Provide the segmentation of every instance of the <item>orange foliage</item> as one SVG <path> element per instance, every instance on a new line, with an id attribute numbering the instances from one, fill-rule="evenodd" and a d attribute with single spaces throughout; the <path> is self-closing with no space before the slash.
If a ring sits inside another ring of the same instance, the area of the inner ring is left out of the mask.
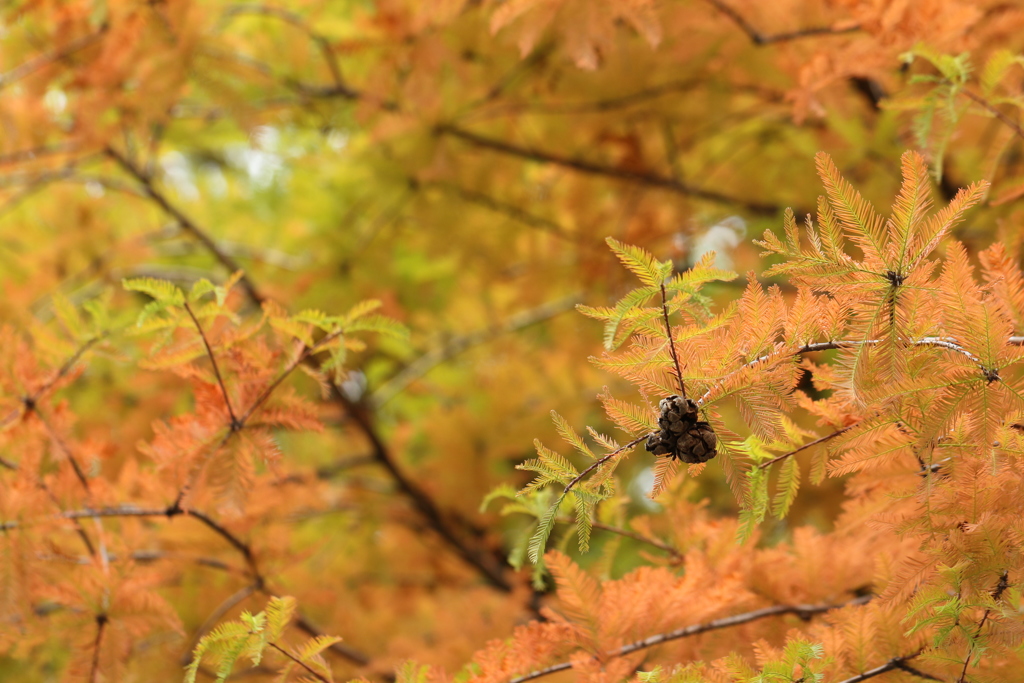
<path id="1" fill-rule="evenodd" d="M 297 0 L 283 4 L 222 0 L 16 0 L 0 4 L 0 651 L 0 679 L 89 681 L 224 679 L 248 666 L 255 680 L 477 681 L 519 683 L 544 676 L 644 683 L 901 680 L 1018 681 L 1022 667 L 1023 314 L 1022 6 L 1000 1 L 619 0 Z M 670 424 L 658 402 L 676 393 L 694 402 L 686 428 L 714 432 L 718 457 L 698 465 L 633 450 Z M 576 309 L 606 324 L 602 336 Z"/>

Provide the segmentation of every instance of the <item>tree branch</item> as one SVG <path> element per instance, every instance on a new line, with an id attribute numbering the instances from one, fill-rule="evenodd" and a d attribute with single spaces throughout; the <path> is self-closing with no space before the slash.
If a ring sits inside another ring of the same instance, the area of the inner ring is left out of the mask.
<path id="1" fill-rule="evenodd" d="M 662 312 L 669 348 L 679 384 L 682 398 L 686 399 L 686 391 L 680 364 L 676 350 L 667 307 L 667 292 L 663 282 L 660 286 Z"/>
<path id="2" fill-rule="evenodd" d="M 51 63 L 65 59 L 76 52 L 88 47 L 99 40 L 106 32 L 108 27 L 105 23 L 96 32 L 71 40 L 65 46 L 46 54 L 40 55 L 0 75 L 0 89 L 1 89 Z"/>
<path id="3" fill-rule="evenodd" d="M 229 255 L 202 229 L 190 218 L 168 200 L 154 185 L 151 178 L 145 174 L 141 169 L 110 145 L 105 150 L 105 154 L 119 165 L 141 185 L 145 194 L 151 199 L 167 214 L 176 220 L 183 229 L 204 245 L 214 258 L 226 268 L 230 274 L 244 269 Z M 264 301 L 264 297 L 257 289 L 248 276 L 243 274 L 240 281 L 250 299 L 258 305 Z"/>
<path id="4" fill-rule="evenodd" d="M 450 124 L 441 124 L 434 129 L 438 134 L 449 135 L 475 146 L 541 163 L 549 163 L 593 175 L 613 178 L 642 185 L 660 188 L 677 194 L 729 205 L 742 207 L 753 213 L 763 215 L 775 215 L 782 209 L 779 205 L 741 199 L 710 190 L 694 187 L 673 178 L 642 171 L 636 171 L 599 164 L 576 158 L 563 156 L 531 148 L 518 146 L 501 140 L 486 137 Z"/>
<path id="5" fill-rule="evenodd" d="M 620 657 L 641 650 L 659 645 L 666 642 L 724 628 L 740 625 L 768 617 L 790 614 L 794 614 L 806 620 L 815 615 L 843 607 L 866 604 L 873 596 L 864 596 L 842 604 L 808 605 L 783 605 L 766 608 L 690 626 L 650 637 L 601 654 L 598 658 Z M 572 662 L 563 662 L 513 679 L 508 683 L 520 683 L 573 668 Z"/>
<path id="6" fill-rule="evenodd" d="M 268 642 L 268 645 L 289 659 L 303 668 L 311 674 L 318 680 L 324 683 L 330 683 L 330 681 L 322 675 L 294 656 L 273 642 Z"/>
<path id="7" fill-rule="evenodd" d="M 637 541 L 665 551 L 677 559 L 682 557 L 682 553 L 676 548 L 657 539 L 649 537 L 631 530 L 611 525 L 606 524 L 596 521 L 592 521 L 591 526 L 595 529 L 606 531 L 610 533 L 633 539 Z M 575 520 L 568 518 L 558 518 L 557 522 L 573 524 Z"/>
<path id="8" fill-rule="evenodd" d="M 504 576 L 503 565 L 492 556 L 483 554 L 469 545 L 453 530 L 431 498 L 411 480 L 403 474 L 389 450 L 375 428 L 369 415 L 358 405 L 354 403 L 332 382 L 331 391 L 333 400 L 341 405 L 351 417 L 355 424 L 369 441 L 374 458 L 388 472 L 404 495 L 409 498 L 431 528 L 445 541 L 469 564 L 478 570 L 481 575 L 494 587 L 504 592 L 511 592 L 512 586 Z"/>
<path id="9" fill-rule="evenodd" d="M 199 321 L 188 302 L 184 302 L 184 307 L 191 318 L 200 336 L 209 357 L 228 412 L 231 419 L 231 430 L 236 431 L 242 427 L 233 409 L 225 383 L 221 374 L 213 351 L 202 327 Z"/>
<path id="10" fill-rule="evenodd" d="M 978 625 L 964 661 L 962 671 L 956 683 L 965 683 L 967 671 L 970 661 L 975 649 L 975 644 L 981 632 L 991 613 L 991 609 L 986 609 Z M 991 594 L 994 601 L 998 601 L 1009 586 L 1008 579 L 1008 572 L 1004 571 L 1001 575 L 998 584 Z"/>
<path id="11" fill-rule="evenodd" d="M 85 518 L 120 517 L 162 517 L 171 518 L 184 515 L 195 518 L 224 539 L 242 555 L 246 562 L 253 580 L 252 587 L 270 596 L 276 595 L 267 589 L 267 581 L 258 568 L 252 548 L 226 528 L 201 511 L 193 510 L 186 511 L 176 505 L 172 505 L 164 508 L 140 508 L 133 505 L 122 505 L 101 508 L 63 511 L 59 516 L 73 520 Z M 358 665 L 365 666 L 371 661 L 369 656 L 350 647 L 336 644 L 328 648 L 338 655 L 349 660 Z M 296 614 L 296 626 L 314 637 L 324 634 L 315 627 L 302 614 Z M 22 526 L 19 522 L 0 522 L 0 532 L 16 529 Z"/>
<path id="12" fill-rule="evenodd" d="M 581 299 L 581 292 L 576 292 L 566 297 L 542 304 L 535 308 L 514 314 L 500 324 L 472 332 L 453 338 L 442 346 L 428 351 L 413 361 L 373 392 L 371 400 L 375 408 L 384 405 L 412 383 L 442 363 L 475 346 L 485 343 L 501 334 L 510 333 L 544 322 L 572 309 Z"/>
<path id="13" fill-rule="evenodd" d="M 94 683 L 98 680 L 99 670 L 100 649 L 105 628 L 109 620 L 106 614 L 96 614 L 95 620 L 97 627 L 97 632 L 93 647 L 93 655 L 89 678 L 89 683 Z"/>
<path id="14" fill-rule="evenodd" d="M 864 421 L 860 420 L 852 424 L 831 433 L 801 446 L 791 451 L 756 465 L 760 469 L 764 469 L 775 463 L 793 456 L 802 451 L 840 436 Z"/>
<path id="15" fill-rule="evenodd" d="M 758 30 L 738 12 L 730 6 L 720 0 L 706 0 L 722 13 L 728 17 L 740 28 L 745 32 L 753 43 L 757 45 L 762 45 L 793 40 L 807 37 L 823 35 L 837 35 L 859 31 L 861 27 L 857 25 L 836 29 L 832 27 L 815 27 L 768 35 L 762 33 Z"/>
<path id="16" fill-rule="evenodd" d="M 992 114 L 999 120 L 1006 125 L 1019 137 L 1024 139 L 1024 128 L 1017 122 L 1012 119 L 992 104 L 985 98 L 965 88 L 959 90 L 967 97 L 980 105 Z"/>
<path id="17" fill-rule="evenodd" d="M 858 683 L 875 677 L 892 670 L 903 670 L 929 680 L 942 680 L 920 672 L 905 665 L 904 663 L 909 660 L 919 656 L 920 651 L 913 654 L 895 658 L 880 666 L 839 682 L 840 683 Z"/>
<path id="18" fill-rule="evenodd" d="M 502 563 L 477 551 L 460 538 L 445 520 L 438 507 L 424 491 L 403 475 L 369 419 L 332 384 L 332 399 L 352 415 L 355 423 L 371 443 L 375 460 L 387 470 L 403 493 L 410 499 L 429 524 L 460 556 L 479 571 L 490 584 L 503 591 L 510 591 L 511 587 L 504 575 Z M 111 146 L 104 151 L 142 185 L 147 196 L 207 248 L 218 261 L 232 272 L 240 270 L 237 263 L 217 245 L 209 235 L 157 190 L 150 179 L 138 167 Z M 293 370 L 297 364 L 289 366 L 239 419 L 243 424 L 282 380 Z M 249 298 L 259 305 L 264 299 L 250 279 L 243 275 L 241 282 Z M 298 361 L 313 364 L 317 369 L 320 365 L 305 348 Z"/>
<path id="19" fill-rule="evenodd" d="M 29 395 L 22 399 L 22 405 L 26 412 L 33 410 L 44 395 L 50 390 L 62 379 L 70 373 L 74 366 L 89 349 L 105 337 L 106 332 L 88 340 L 77 349 L 55 372 L 53 376 Z M 8 414 L 0 423 L 0 429 L 7 426 L 22 413 L 22 409 L 18 408 Z"/>
<path id="20" fill-rule="evenodd" d="M 567 484 L 563 492 L 563 496 L 569 493 L 586 475 L 612 458 L 635 446 L 648 437 L 648 434 L 645 434 L 610 452 L 597 460 L 592 464 L 581 472 Z"/>

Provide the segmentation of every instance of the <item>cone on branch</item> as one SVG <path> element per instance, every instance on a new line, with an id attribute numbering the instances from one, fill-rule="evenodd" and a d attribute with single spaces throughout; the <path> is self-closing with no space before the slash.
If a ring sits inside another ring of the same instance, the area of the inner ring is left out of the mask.
<path id="1" fill-rule="evenodd" d="M 659 430 L 648 437 L 646 444 L 646 449 L 656 455 L 664 455 L 690 464 L 706 462 L 717 455 L 717 437 L 709 423 L 698 420 L 698 408 L 693 400 L 674 395 L 661 400 L 660 405 Z"/>

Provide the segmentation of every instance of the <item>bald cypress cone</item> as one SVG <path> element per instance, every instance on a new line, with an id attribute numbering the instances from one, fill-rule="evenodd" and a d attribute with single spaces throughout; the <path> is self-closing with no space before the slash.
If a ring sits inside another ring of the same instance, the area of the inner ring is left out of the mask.
<path id="1" fill-rule="evenodd" d="M 646 444 L 646 449 L 656 455 L 663 455 L 689 463 L 699 463 L 708 461 L 717 454 L 717 437 L 708 422 L 697 421 L 698 411 L 696 403 L 690 399 L 673 395 L 660 402 L 659 430 L 648 437 Z"/>

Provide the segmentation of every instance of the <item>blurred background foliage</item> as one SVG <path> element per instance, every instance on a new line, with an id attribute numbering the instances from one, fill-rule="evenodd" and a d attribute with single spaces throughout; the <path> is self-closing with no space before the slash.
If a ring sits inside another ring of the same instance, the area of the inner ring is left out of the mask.
<path id="1" fill-rule="evenodd" d="M 957 238 L 979 248 L 1000 237 L 1020 256 L 1024 162 L 1019 116 L 1024 8 L 1019 2 L 799 0 L 504 0 L 301 0 L 262 4 L 206 0 L 10 0 L 0 16 L 0 319 L 32 336 L 35 352 L 58 366 L 75 348 L 55 314 L 57 296 L 80 306 L 97 299 L 114 314 L 136 306 L 120 279 L 150 275 L 187 286 L 202 277 L 221 282 L 231 273 L 203 241 L 208 238 L 247 274 L 262 295 L 295 310 L 343 311 L 369 297 L 412 330 L 410 342 L 375 342 L 349 362 L 344 394 L 370 422 L 399 471 L 440 509 L 441 523 L 483 554 L 504 558 L 528 520 L 478 510 L 485 494 L 501 483 L 523 484 L 514 466 L 532 454 L 532 440 L 557 441 L 548 411 L 611 433 L 597 397 L 606 384 L 620 398 L 641 399 L 587 360 L 601 353 L 601 326 L 574 312 L 574 304 L 607 305 L 633 285 L 604 244 L 609 235 L 686 267 L 709 249 L 744 278 L 707 288 L 724 302 L 767 267 L 749 239 L 779 226 L 785 206 L 806 214 L 820 191 L 812 155 L 824 149 L 865 197 L 885 207 L 899 185 L 899 156 L 907 147 L 925 151 L 937 173 L 937 192 L 948 200 L 957 188 L 984 177 L 995 183 L 987 204 L 957 229 Z M 239 527 L 254 543 L 275 583 L 296 596 L 319 626 L 367 656 L 367 666 L 340 657 L 337 666 L 350 674 L 383 675 L 407 657 L 455 669 L 489 638 L 503 637 L 537 607 L 525 577 L 503 569 L 503 590 L 482 579 L 385 466 L 352 415 L 329 403 L 322 408 L 323 434 L 280 434 L 286 466 L 303 483 L 248 508 Z M 185 409 L 191 399 L 180 378 L 133 368 L 130 354 L 107 350 L 90 358 L 85 376 L 60 392 L 76 413 L 75 439 L 100 443 L 94 471 L 115 482 L 140 457 L 135 444 L 150 437 L 152 421 Z M 184 653 L 216 605 L 241 585 L 232 574 L 187 567 L 167 576 L 165 590 L 190 636 L 151 644 L 139 653 L 140 672 Z M 49 681 L 66 657 L 59 643 L 40 635 L 0 653 L 0 674 Z M 841 500 L 841 479 L 802 491 L 788 520 L 764 531 L 763 543 L 786 537 L 790 524 L 828 528 Z M 605 517 L 621 526 L 661 508 L 649 499 L 651 457 L 638 453 L 620 470 L 622 502 Z M 653 555 L 630 539 L 598 532 L 588 563 L 614 577 Z M 716 515 L 734 512 L 737 505 L 714 461 L 699 478 L 669 495 L 705 500 Z M 166 525 L 161 546 L 229 556 L 231 551 L 183 525 Z M 238 295 L 240 315 L 260 316 L 255 301 Z M 295 387 L 315 397 L 315 383 L 298 377 Z M 254 597 L 225 611 L 262 607 Z M 653 527 L 671 525 L 671 516 L 654 516 Z"/>

